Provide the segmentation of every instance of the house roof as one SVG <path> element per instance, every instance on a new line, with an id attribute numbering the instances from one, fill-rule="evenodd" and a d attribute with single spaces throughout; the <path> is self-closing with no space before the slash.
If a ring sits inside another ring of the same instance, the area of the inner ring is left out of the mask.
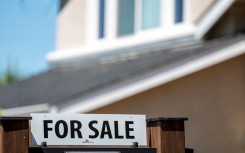
<path id="1" fill-rule="evenodd" d="M 211 55 L 216 55 L 215 53 L 225 52 L 229 53 L 227 59 L 244 53 L 245 49 L 245 36 L 241 35 L 237 36 L 221 38 L 204 42 L 198 42 L 191 44 L 184 44 L 177 47 L 173 46 L 150 53 L 135 55 L 115 61 L 111 60 L 102 61 L 88 65 L 83 65 L 71 66 L 63 68 L 56 68 L 25 80 L 20 81 L 0 89 L 0 107 L 4 109 L 32 105 L 36 105 L 46 103 L 50 105 L 58 106 L 63 109 L 78 102 L 86 101 L 92 97 L 113 91 L 122 87 L 126 87 L 131 84 L 139 83 L 143 80 L 164 72 L 165 76 L 172 70 L 197 60 L 204 62 L 207 67 L 222 61 L 215 59 L 218 62 L 209 63 L 208 59 L 212 59 Z M 170 75 L 170 79 L 164 82 L 167 82 L 179 78 Z M 120 94 L 120 98 L 122 99 L 130 95 L 131 93 L 127 95 Z M 206 67 L 200 67 L 200 69 L 194 69 L 197 71 Z M 183 72 L 180 68 L 177 72 Z M 232 51 L 232 49 L 237 49 L 237 51 Z M 203 57 L 208 57 L 204 61 Z M 161 84 L 157 83 L 156 86 Z M 150 88 L 145 88 L 146 90 Z"/>

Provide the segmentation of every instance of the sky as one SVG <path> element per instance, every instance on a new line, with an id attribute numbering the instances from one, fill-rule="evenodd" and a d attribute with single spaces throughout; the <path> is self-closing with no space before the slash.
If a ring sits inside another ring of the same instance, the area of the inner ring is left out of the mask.
<path id="1" fill-rule="evenodd" d="M 56 16 L 58 11 L 59 5 L 59 0 L 2 0 L 0 7 L 0 72 L 4 70 L 8 66 L 13 67 L 18 70 L 21 76 L 25 77 L 29 77 L 37 74 L 48 69 L 49 68 L 46 58 L 47 53 L 55 49 L 56 22 Z"/>

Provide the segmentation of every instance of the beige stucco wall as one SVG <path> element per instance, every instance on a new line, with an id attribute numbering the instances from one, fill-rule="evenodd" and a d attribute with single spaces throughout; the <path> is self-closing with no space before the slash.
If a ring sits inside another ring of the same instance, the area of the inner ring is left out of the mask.
<path id="1" fill-rule="evenodd" d="M 245 153 L 245 55 L 233 59 L 204 70 L 166 84 L 153 89 L 118 102 L 92 112 L 91 113 L 142 114 L 146 114 L 148 118 L 151 117 L 187 117 L 190 119 L 186 123 L 186 143 L 187 147 L 194 148 L 196 153 Z"/>
<path id="2" fill-rule="evenodd" d="M 85 36 L 85 26 L 84 21 L 85 23 L 85 0 L 70 0 L 62 10 L 59 14 L 57 24 L 57 35 L 56 50 L 61 50 L 63 49 L 77 47 L 83 45 Z"/>
<path id="3" fill-rule="evenodd" d="M 200 17 L 202 17 L 202 16 L 208 9 L 216 0 L 190 0 L 191 2 L 190 1 L 191 5 L 191 20 L 195 23 L 197 22 Z"/>

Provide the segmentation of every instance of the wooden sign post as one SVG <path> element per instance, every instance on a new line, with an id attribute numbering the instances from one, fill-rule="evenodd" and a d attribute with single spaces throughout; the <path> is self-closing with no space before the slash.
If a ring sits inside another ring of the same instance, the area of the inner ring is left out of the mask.
<path id="1" fill-rule="evenodd" d="M 153 147 L 157 149 L 157 153 L 185 153 L 185 136 L 184 121 L 188 120 L 188 118 L 152 118 L 147 120 L 147 129 L 148 145 L 149 147 Z"/>
<path id="2" fill-rule="evenodd" d="M 28 153 L 29 145 L 29 120 L 32 118 L 30 117 L 0 117 L 0 153 Z"/>

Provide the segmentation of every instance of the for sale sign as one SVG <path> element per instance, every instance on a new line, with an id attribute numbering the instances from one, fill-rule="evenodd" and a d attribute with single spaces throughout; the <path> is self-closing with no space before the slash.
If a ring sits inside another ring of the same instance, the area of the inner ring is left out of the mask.
<path id="1" fill-rule="evenodd" d="M 146 145 L 146 122 L 145 115 L 121 115 L 89 114 L 31 114 L 32 118 L 31 124 L 32 140 L 33 144 L 39 145 L 43 142 L 47 142 L 47 145 L 132 145 L 133 142 L 138 142 L 139 145 Z"/>

